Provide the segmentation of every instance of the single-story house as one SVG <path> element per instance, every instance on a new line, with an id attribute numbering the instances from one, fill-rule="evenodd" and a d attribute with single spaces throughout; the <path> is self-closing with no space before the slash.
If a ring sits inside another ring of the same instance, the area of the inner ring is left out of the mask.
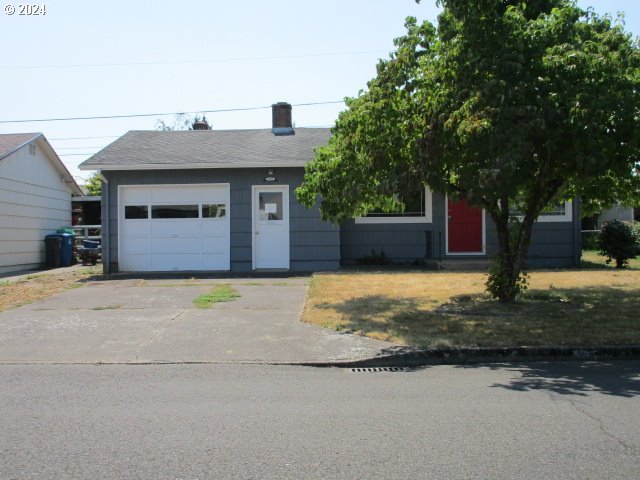
<path id="1" fill-rule="evenodd" d="M 54 233 L 59 228 L 71 225 L 71 195 L 81 195 L 82 191 L 42 133 L 24 133 L 22 134 L 0 134 L 0 273 L 36 268 L 45 263 L 45 246 L 44 239 L 47 234 Z"/>
<path id="2" fill-rule="evenodd" d="M 297 202 L 294 191 L 303 181 L 304 167 L 314 156 L 314 148 L 327 143 L 331 133 L 327 128 L 292 128 L 291 105 L 282 102 L 272 106 L 272 128 L 251 130 L 130 131 L 80 165 L 81 170 L 99 170 L 103 180 L 103 256 L 106 271 L 222 271 L 243 272 L 274 269 L 293 271 L 333 270 L 384 253 L 384 258 L 390 262 L 408 263 L 445 259 L 484 259 L 497 249 L 496 235 L 489 218 L 482 210 L 468 208 L 464 202 L 452 202 L 426 188 L 404 193 L 406 211 L 395 214 L 374 214 L 337 225 L 322 220 L 317 206 L 309 210 Z M 538 266 L 572 266 L 580 259 L 580 219 L 578 201 L 562 203 L 537 221 L 528 260 Z"/>

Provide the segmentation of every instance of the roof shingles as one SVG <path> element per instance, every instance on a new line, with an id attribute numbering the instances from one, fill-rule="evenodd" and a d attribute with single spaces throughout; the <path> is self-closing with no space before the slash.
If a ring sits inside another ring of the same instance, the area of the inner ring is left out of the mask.
<path id="1" fill-rule="evenodd" d="M 296 129 L 294 135 L 274 135 L 270 129 L 249 130 L 177 131 L 131 131 L 88 159 L 80 165 L 81 169 L 92 169 L 101 168 L 106 170 L 119 168 L 134 169 L 138 166 L 142 168 L 185 168 L 199 166 L 214 168 L 233 167 L 296 166 L 303 166 L 314 157 L 314 149 L 327 143 L 331 134 L 329 129 L 323 128 Z"/>
<path id="2" fill-rule="evenodd" d="M 42 134 L 39 133 L 23 133 L 19 134 L 0 134 L 0 159 L 1 159 L 12 153 L 16 150 L 21 146 L 36 138 Z"/>

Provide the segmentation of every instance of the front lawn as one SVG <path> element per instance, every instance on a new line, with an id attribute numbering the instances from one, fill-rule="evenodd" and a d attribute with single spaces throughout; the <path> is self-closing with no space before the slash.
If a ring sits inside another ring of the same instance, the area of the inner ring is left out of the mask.
<path id="1" fill-rule="evenodd" d="M 53 273 L 46 272 L 33 274 L 12 282 L 5 280 L 0 281 L 0 311 L 7 310 L 38 301 L 44 299 L 72 288 L 77 288 L 83 286 L 89 278 L 101 275 L 102 266 L 97 267 L 60 269 Z"/>
<path id="2" fill-rule="evenodd" d="M 599 255 L 596 250 L 586 250 L 582 252 L 582 266 L 585 268 L 615 268 L 615 261 L 609 264 L 606 264 L 606 257 Z M 628 259 L 629 267 L 627 268 L 636 269 L 640 269 L 640 257 L 636 257 L 635 259 Z"/>
<path id="3" fill-rule="evenodd" d="M 640 344 L 640 270 L 617 270 L 609 267 L 601 269 L 538 271 L 530 274 L 530 288 L 518 304 L 504 306 L 490 299 L 484 291 L 485 274 L 472 272 L 356 273 L 316 274 L 312 279 L 302 321 L 338 331 L 354 333 L 399 344 L 424 348 L 458 346 L 595 346 Z"/>

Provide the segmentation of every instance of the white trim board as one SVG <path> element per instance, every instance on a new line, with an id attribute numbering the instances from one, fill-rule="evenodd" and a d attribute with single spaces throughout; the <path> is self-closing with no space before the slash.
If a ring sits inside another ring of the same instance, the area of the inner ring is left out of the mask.
<path id="1" fill-rule="evenodd" d="M 300 162 L 281 162 L 258 164 L 235 162 L 220 163 L 168 164 L 154 164 L 100 165 L 96 164 L 79 166 L 79 170 L 99 170 L 103 172 L 114 171 L 156 170 L 181 170 L 204 169 L 251 169 L 286 168 L 304 168 L 306 163 Z"/>

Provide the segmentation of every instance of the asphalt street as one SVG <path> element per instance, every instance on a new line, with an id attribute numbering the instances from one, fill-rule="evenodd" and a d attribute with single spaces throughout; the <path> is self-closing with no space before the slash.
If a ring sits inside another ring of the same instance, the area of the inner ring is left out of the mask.
<path id="1" fill-rule="evenodd" d="M 0 479 L 116 478 L 121 479 L 254 479 L 347 478 L 378 479 L 436 478 L 459 479 L 638 479 L 640 455 L 640 361 L 604 363 L 572 362 L 430 367 L 406 372 L 354 372 L 349 369 L 227 364 L 193 365 L 0 365 Z"/>

